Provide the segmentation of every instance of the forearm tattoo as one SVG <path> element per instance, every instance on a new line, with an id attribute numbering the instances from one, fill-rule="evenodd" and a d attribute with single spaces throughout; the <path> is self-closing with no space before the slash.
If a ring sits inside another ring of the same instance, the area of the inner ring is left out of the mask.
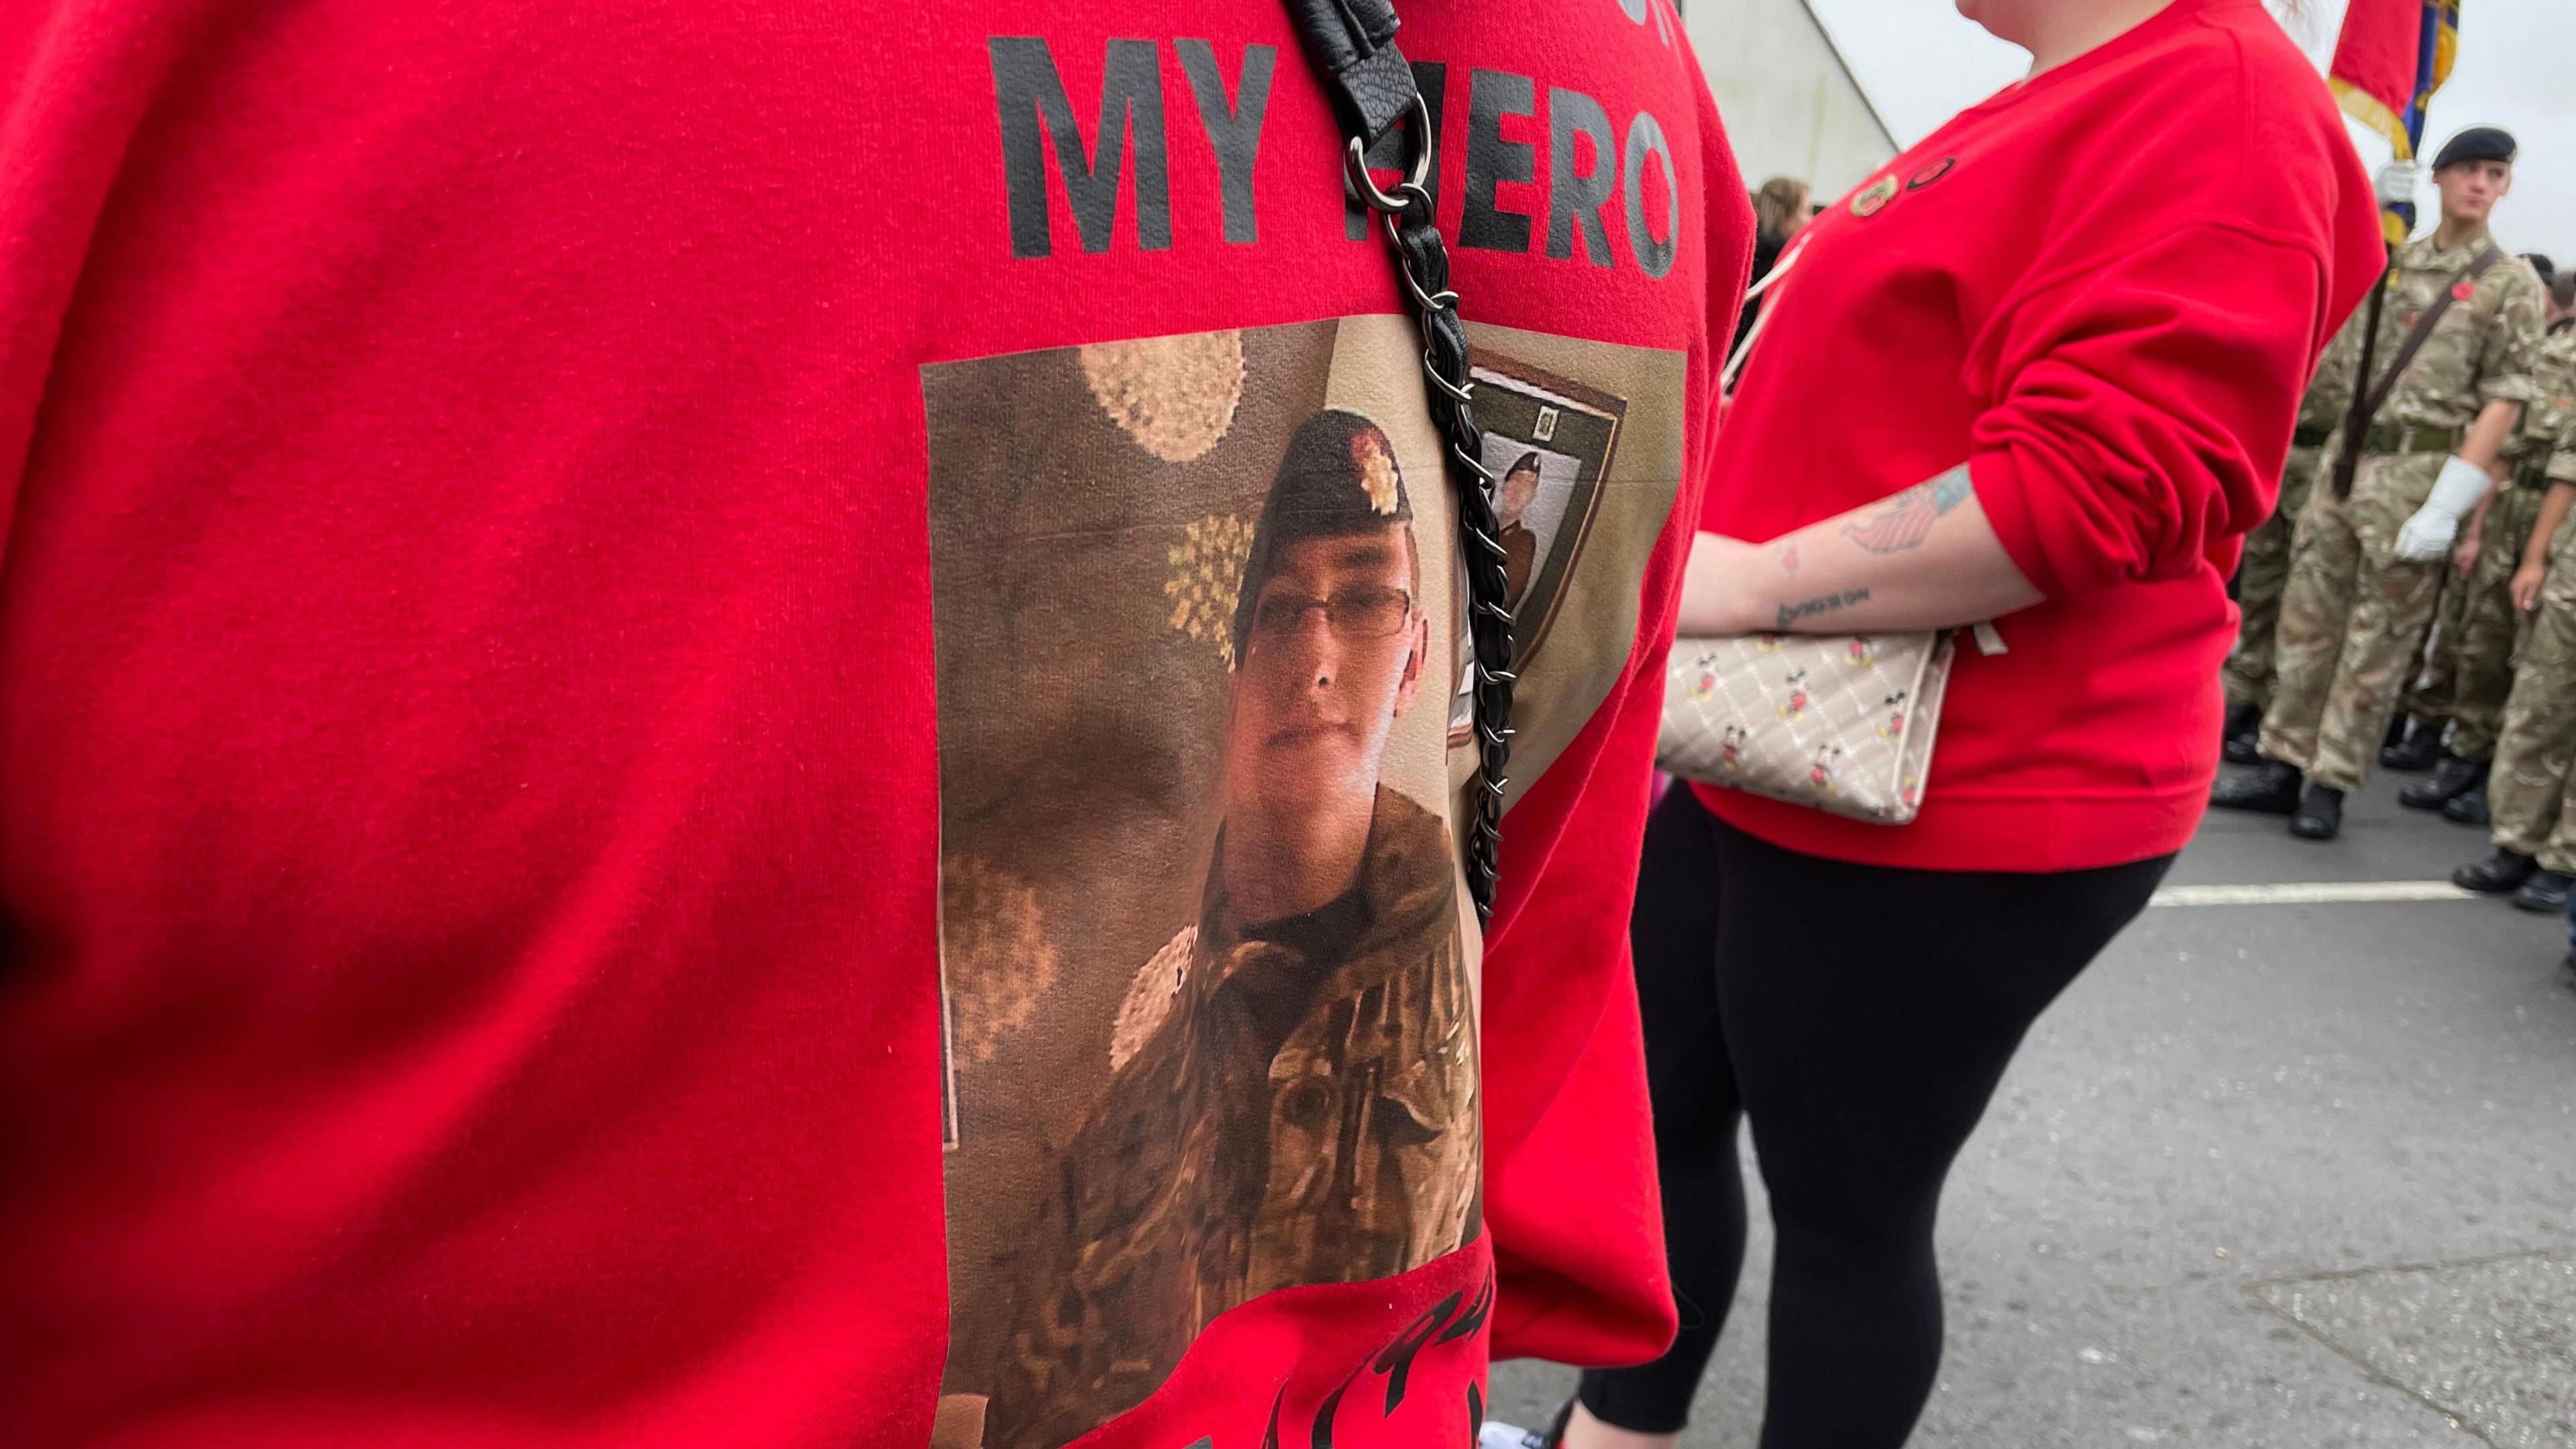
<path id="1" fill-rule="evenodd" d="M 1777 611 L 1775 628 L 1784 632 L 1799 620 L 1836 611 L 1866 601 L 1871 597 L 1869 589 L 1861 587 L 1780 606 Z"/>
<path id="2" fill-rule="evenodd" d="M 1912 550 L 1923 544 L 1937 520 L 1974 495 L 1968 467 L 1963 465 L 1892 496 L 1869 518 L 1845 526 L 1843 532 L 1864 550 L 1882 555 Z"/>

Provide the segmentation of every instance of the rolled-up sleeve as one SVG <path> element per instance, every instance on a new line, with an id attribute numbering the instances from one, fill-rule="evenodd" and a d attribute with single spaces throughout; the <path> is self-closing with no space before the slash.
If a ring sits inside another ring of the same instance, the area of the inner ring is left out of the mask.
<path id="1" fill-rule="evenodd" d="M 2003 547 L 2032 583 L 2051 599 L 2078 598 L 2124 582 L 2178 577 L 2234 552 L 2234 541 L 2268 516 L 2331 299 L 2324 266 L 2308 246 L 2226 225 L 2188 224 L 2109 262 L 2044 272 L 1992 317 L 1971 361 L 1971 386 L 1993 399 L 1972 430 L 1971 480 Z"/>

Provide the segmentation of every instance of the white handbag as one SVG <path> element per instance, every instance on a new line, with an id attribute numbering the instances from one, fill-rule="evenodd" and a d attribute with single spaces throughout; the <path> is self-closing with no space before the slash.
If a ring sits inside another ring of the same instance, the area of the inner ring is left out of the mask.
<path id="1" fill-rule="evenodd" d="M 1658 766 L 1684 779 L 1734 788 L 1874 823 L 1902 826 L 1917 815 L 1955 652 L 1954 630 L 1889 636 L 1756 636 L 1678 639 L 1668 659 Z"/>

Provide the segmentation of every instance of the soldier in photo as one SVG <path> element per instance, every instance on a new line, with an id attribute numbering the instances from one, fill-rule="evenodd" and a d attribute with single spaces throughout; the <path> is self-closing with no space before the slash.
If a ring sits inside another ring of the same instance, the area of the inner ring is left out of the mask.
<path id="1" fill-rule="evenodd" d="M 1496 488 L 1497 517 L 1501 527 L 1499 538 L 1505 549 L 1506 603 L 1516 608 L 1525 595 L 1535 572 L 1539 538 L 1526 522 L 1527 511 L 1538 495 L 1542 477 L 1539 453 L 1528 451 L 1512 464 Z"/>
<path id="2" fill-rule="evenodd" d="M 2453 882 L 2475 892 L 2512 895 L 2514 904 L 2539 913 L 2565 910 L 2576 871 L 2576 804 L 2565 789 L 2572 757 L 2576 759 L 2576 529 L 2566 522 L 2576 498 L 2576 330 L 2551 331 L 2543 346 L 2535 396 L 2516 441 L 2535 440 L 2515 453 L 2516 484 L 2547 489 L 2533 538 L 2510 585 L 2512 604 L 2525 622 L 2524 637 L 2499 735 L 2488 789 L 2494 854 L 2455 871 Z"/>
<path id="3" fill-rule="evenodd" d="M 2326 460 L 2325 446 L 2349 409 L 2357 354 L 2341 348 L 2331 349 L 2303 398 L 2273 514 L 2245 536 L 2236 577 L 2236 599 L 2241 613 L 2239 634 L 2223 670 L 2226 699 L 2225 755 L 2233 763 L 2253 764 L 2257 757 L 2257 732 L 2272 691 L 2275 638 L 2298 518 Z"/>
<path id="4" fill-rule="evenodd" d="M 2339 834 L 2344 795 L 2362 783 L 2398 705 L 2468 519 L 2492 491 L 2494 470 L 2530 396 L 2546 298 L 2530 265 L 2501 251 L 2488 234 L 2488 215 L 2510 189 L 2515 142 L 2504 130 L 2481 126 L 2456 135 L 2437 155 L 2433 176 L 2443 202 L 2440 226 L 2400 248 L 2392 262 L 2369 379 L 2356 374 L 2357 399 L 2336 441 L 2337 460 L 2315 487 L 2298 523 L 2275 649 L 2275 677 L 2252 769 L 2219 781 L 2210 798 L 2215 807 L 2290 815 L 2292 835 L 2322 841 Z M 2362 354 L 2367 309 L 2337 337 L 2332 350 Z"/>
<path id="5" fill-rule="evenodd" d="M 1389 736 L 1434 669 L 1409 498 L 1385 433 L 1357 413 L 1324 411 L 1293 436 L 1257 524 L 1231 628 L 1235 659 L 1225 748 L 1224 815 L 1197 920 L 1145 966 L 1122 1013 L 1111 1084 L 1061 1156 L 1027 1245 L 987 1424 L 986 1449 L 1050 1449 L 1145 1399 L 1212 1318 L 1282 1287 L 1396 1276 L 1470 1239 L 1480 1206 L 1474 1010 L 1459 941 L 1451 843 L 1439 817 L 1380 782 Z"/>

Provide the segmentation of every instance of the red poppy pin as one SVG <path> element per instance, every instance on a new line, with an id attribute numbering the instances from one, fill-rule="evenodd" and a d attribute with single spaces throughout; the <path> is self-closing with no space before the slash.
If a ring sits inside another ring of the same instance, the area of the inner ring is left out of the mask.
<path id="1" fill-rule="evenodd" d="M 2473 299 L 2475 290 L 2474 283 L 2464 278 L 2456 283 L 2450 291 L 2454 300 L 2460 302 L 2468 302 Z"/>

